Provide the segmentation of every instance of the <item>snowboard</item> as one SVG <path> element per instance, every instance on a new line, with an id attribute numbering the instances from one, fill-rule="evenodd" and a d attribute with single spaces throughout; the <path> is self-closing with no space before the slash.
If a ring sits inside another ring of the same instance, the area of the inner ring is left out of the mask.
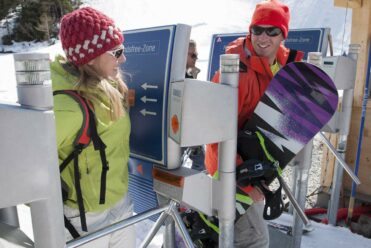
<path id="1" fill-rule="evenodd" d="M 282 170 L 302 149 L 327 123 L 336 111 L 338 103 L 338 93 L 333 81 L 326 73 L 319 68 L 311 64 L 304 62 L 294 62 L 286 65 L 279 70 L 274 76 L 256 107 L 251 118 L 245 124 L 244 129 L 253 132 L 258 131 L 264 138 L 266 149 L 276 162 L 277 160 Z M 274 180 L 273 175 L 272 178 L 266 178 L 267 185 Z M 246 151 L 250 148 L 246 146 Z"/>

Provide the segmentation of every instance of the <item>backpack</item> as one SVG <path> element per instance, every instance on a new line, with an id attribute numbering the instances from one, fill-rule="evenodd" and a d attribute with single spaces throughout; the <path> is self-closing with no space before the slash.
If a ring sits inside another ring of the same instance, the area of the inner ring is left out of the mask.
<path id="1" fill-rule="evenodd" d="M 71 90 L 59 90 L 53 92 L 53 95 L 64 94 L 69 96 L 76 101 L 79 105 L 83 115 L 83 121 L 80 129 L 73 143 L 74 149 L 60 165 L 60 174 L 67 167 L 73 159 L 74 173 L 74 183 L 76 192 L 82 230 L 87 231 L 86 219 L 80 182 L 80 175 L 78 163 L 78 158 L 84 148 L 85 149 L 92 141 L 95 150 L 99 150 L 101 159 L 102 167 L 101 180 L 99 204 L 105 204 L 106 182 L 106 177 L 108 169 L 109 169 L 105 151 L 106 146 L 98 134 L 97 131 L 95 115 L 92 104 L 86 99 L 80 95 L 77 91 Z M 80 236 L 68 219 L 65 215 L 64 217 L 65 226 L 69 231 L 74 239 Z M 68 188 L 61 176 L 62 192 L 63 203 L 68 199 Z"/>

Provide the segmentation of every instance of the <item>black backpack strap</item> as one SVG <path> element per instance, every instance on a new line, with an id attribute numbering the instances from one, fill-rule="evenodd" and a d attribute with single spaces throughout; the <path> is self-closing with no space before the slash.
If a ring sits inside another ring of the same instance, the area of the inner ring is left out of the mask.
<path id="1" fill-rule="evenodd" d="M 239 72 L 241 73 L 245 73 L 249 70 L 247 70 L 247 65 L 240 61 L 239 64 Z"/>
<path id="2" fill-rule="evenodd" d="M 105 202 L 106 186 L 106 178 L 107 172 L 109 169 L 108 162 L 106 158 L 106 154 L 105 152 L 106 146 L 100 137 L 99 137 L 96 126 L 95 115 L 93 111 L 89 107 L 89 111 L 90 123 L 91 123 L 90 128 L 91 138 L 93 142 L 94 148 L 95 150 L 99 150 L 101 159 L 102 167 L 101 178 L 100 197 L 99 202 L 100 204 L 104 204 Z"/>
<path id="3" fill-rule="evenodd" d="M 67 230 L 70 232 L 71 236 L 75 239 L 79 237 L 80 237 L 80 235 L 75 228 L 67 218 L 68 217 L 64 216 L 64 224 Z"/>
<path id="4" fill-rule="evenodd" d="M 79 211 L 81 223 L 81 226 L 83 231 L 87 231 L 87 226 L 86 222 L 85 209 L 84 207 L 82 194 L 80 182 L 80 177 L 81 177 L 79 168 L 78 163 L 78 155 L 79 155 L 78 151 L 75 152 L 74 163 L 74 182 L 76 191 L 78 207 L 79 207 Z"/>
<path id="5" fill-rule="evenodd" d="M 295 62 L 295 61 L 298 51 L 293 49 L 290 49 L 288 58 L 286 62 L 286 64 L 293 62 Z"/>
<path id="6" fill-rule="evenodd" d="M 87 231 L 86 219 L 80 182 L 80 175 L 78 163 L 78 157 L 82 150 L 89 145 L 90 141 L 93 141 L 94 149 L 100 151 L 101 162 L 102 164 L 101 180 L 100 195 L 99 204 L 105 204 L 106 184 L 106 177 L 108 169 L 109 169 L 105 151 L 106 146 L 99 136 L 97 130 L 95 116 L 94 112 L 89 104 L 89 102 L 75 91 L 71 90 L 63 90 L 59 91 L 55 91 L 52 95 L 62 94 L 66 94 L 73 98 L 79 105 L 83 114 L 83 122 L 79 132 L 75 139 L 74 144 L 74 149 L 68 157 L 61 163 L 60 168 L 61 173 L 73 159 L 74 161 L 74 181 L 81 222 L 82 230 Z M 66 192 L 63 192 L 63 195 L 66 195 Z"/>

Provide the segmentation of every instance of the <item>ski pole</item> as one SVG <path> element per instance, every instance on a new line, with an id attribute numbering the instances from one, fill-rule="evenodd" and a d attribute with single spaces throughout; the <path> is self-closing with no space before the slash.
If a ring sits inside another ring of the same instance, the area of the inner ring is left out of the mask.
<path id="1" fill-rule="evenodd" d="M 297 213 L 302 220 L 305 226 L 308 230 L 310 230 L 312 229 L 311 224 L 309 220 L 300 206 L 296 200 L 293 194 L 289 188 L 286 183 L 280 175 L 277 176 L 279 177 L 277 177 L 284 190 Z"/>
<path id="2" fill-rule="evenodd" d="M 368 93 L 370 77 L 371 63 L 371 42 L 370 44 L 368 58 L 368 62 L 366 79 L 364 91 L 364 95 L 362 105 L 362 112 L 361 116 L 359 132 L 357 150 L 356 154 L 356 158 L 354 172 L 355 175 L 358 175 L 360 159 L 361 152 L 362 146 L 363 134 L 365 119 L 366 113 L 366 109 L 368 98 Z M 352 183 L 351 196 L 349 202 L 348 211 L 347 224 L 349 225 L 351 222 L 351 218 L 352 218 L 356 192 L 357 186 L 353 181 Z"/>

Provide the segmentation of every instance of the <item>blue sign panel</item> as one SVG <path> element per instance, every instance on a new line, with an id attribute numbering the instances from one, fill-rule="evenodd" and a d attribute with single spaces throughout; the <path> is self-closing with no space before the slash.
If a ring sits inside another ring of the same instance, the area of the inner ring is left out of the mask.
<path id="1" fill-rule="evenodd" d="M 135 95 L 134 105 L 130 109 L 130 116 L 132 124 L 132 129 L 130 141 L 131 156 L 154 162 L 161 164 L 165 164 L 166 130 L 165 126 L 167 103 L 167 92 L 169 81 L 172 48 L 175 30 L 175 26 L 167 26 L 167 27 L 143 29 L 124 32 L 125 39 L 124 44 L 127 61 L 123 65 L 125 80 L 130 90 L 134 91 Z"/>
<path id="2" fill-rule="evenodd" d="M 129 185 L 128 190 L 131 197 L 134 203 L 134 213 L 141 213 L 150 209 L 154 208 L 158 206 L 157 201 L 157 196 L 153 190 L 153 181 L 152 174 L 153 164 L 139 159 L 129 158 Z M 149 219 L 156 221 L 158 216 L 154 216 Z"/>
<path id="3" fill-rule="evenodd" d="M 325 56 L 327 51 L 327 35 L 330 31 L 329 28 L 319 28 L 317 29 L 291 29 L 288 34 L 288 36 L 284 43 L 286 47 L 293 49 L 299 50 L 305 52 L 304 60 L 306 60 L 308 52 L 312 52 L 317 51 L 322 52 L 323 56 Z M 246 36 L 246 33 L 234 33 L 232 34 L 217 34 L 213 35 L 212 40 L 209 62 L 208 75 L 207 80 L 211 80 L 215 73 L 219 68 L 219 56 L 225 53 L 225 47 L 232 41 L 240 37 Z"/>
<path id="4" fill-rule="evenodd" d="M 327 36 L 325 35 L 329 29 L 322 28 L 318 29 L 301 29 L 299 30 L 293 29 L 289 31 L 288 36 L 284 43 L 287 48 L 298 50 L 305 52 L 304 60 L 306 60 L 308 52 L 322 52 L 323 56 L 326 56 L 327 48 Z M 326 42 L 323 42 L 325 38 Z"/>
<path id="5" fill-rule="evenodd" d="M 207 80 L 210 81 L 215 74 L 219 69 L 219 61 L 220 55 L 224 54 L 225 53 L 225 49 L 228 44 L 237 38 L 246 36 L 246 33 L 235 33 L 231 34 L 217 34 L 213 35 L 212 40 L 211 48 L 210 51 L 209 64 Z"/>

